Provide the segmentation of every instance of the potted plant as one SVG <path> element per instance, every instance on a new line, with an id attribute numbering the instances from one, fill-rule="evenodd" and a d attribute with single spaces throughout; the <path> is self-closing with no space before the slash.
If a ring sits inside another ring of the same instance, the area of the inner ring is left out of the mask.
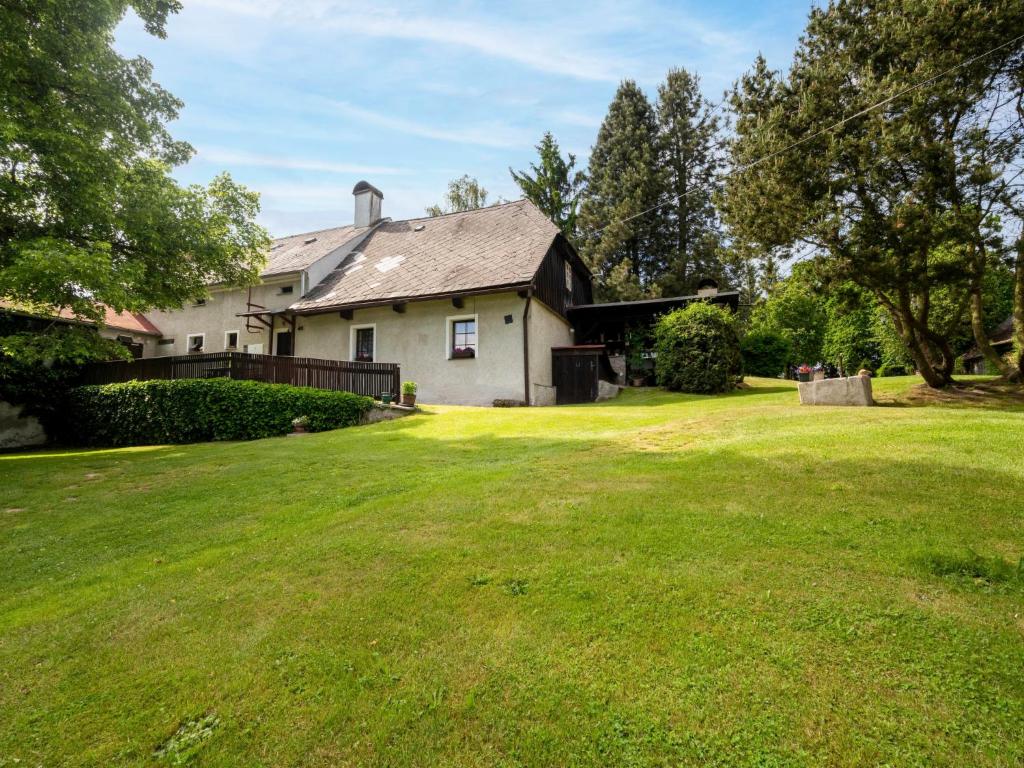
<path id="1" fill-rule="evenodd" d="M 802 364 L 797 370 L 798 378 L 799 382 L 810 382 L 813 374 L 813 369 L 806 364 Z"/>
<path id="2" fill-rule="evenodd" d="M 303 415 L 292 420 L 293 432 L 295 434 L 305 434 L 308 430 L 309 420 L 308 416 Z"/>
<path id="3" fill-rule="evenodd" d="M 466 359 L 475 357 L 475 349 L 472 347 L 455 347 L 452 351 L 452 359 Z"/>
<path id="4" fill-rule="evenodd" d="M 410 381 L 402 382 L 402 395 L 401 402 L 403 406 L 415 406 L 416 396 L 418 385 L 414 382 Z"/>
<path id="5" fill-rule="evenodd" d="M 393 396 L 391 392 L 384 392 L 386 393 L 381 393 L 380 398 L 382 405 L 388 405 L 392 402 Z"/>

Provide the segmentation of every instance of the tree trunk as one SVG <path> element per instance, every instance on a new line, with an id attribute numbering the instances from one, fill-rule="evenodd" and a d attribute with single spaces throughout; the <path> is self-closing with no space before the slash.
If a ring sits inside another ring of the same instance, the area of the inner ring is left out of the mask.
<path id="1" fill-rule="evenodd" d="M 974 284 L 971 289 L 970 305 L 971 315 L 971 324 L 974 337 L 979 350 L 987 361 L 1003 375 L 1010 378 L 1015 370 L 1005 362 L 992 346 L 984 327 L 984 322 L 981 290 L 980 285 Z"/>
<path id="2" fill-rule="evenodd" d="M 936 369 L 926 350 L 927 346 L 925 340 L 921 339 L 916 330 L 913 316 L 909 310 L 898 310 L 893 305 L 886 306 L 894 322 L 895 327 L 903 339 L 920 374 L 929 386 L 939 389 L 944 387 L 950 383 L 948 376 L 941 371 Z"/>
<path id="3" fill-rule="evenodd" d="M 1014 349 L 1016 353 L 1016 372 L 1011 374 L 1010 379 L 1019 383 L 1024 382 L 1024 236 L 1017 241 L 1017 253 L 1015 269 L 1015 283 L 1013 317 L 1013 329 Z"/>
<path id="4" fill-rule="evenodd" d="M 900 292 L 898 305 L 895 305 L 886 298 L 883 304 L 889 311 L 895 327 L 903 338 L 919 372 L 929 386 L 936 388 L 942 388 L 952 383 L 951 377 L 953 366 L 948 345 L 940 338 L 934 348 L 943 360 L 937 362 L 930 343 L 935 340 L 935 335 L 930 333 L 926 327 L 922 327 L 914 313 L 908 292 Z"/>

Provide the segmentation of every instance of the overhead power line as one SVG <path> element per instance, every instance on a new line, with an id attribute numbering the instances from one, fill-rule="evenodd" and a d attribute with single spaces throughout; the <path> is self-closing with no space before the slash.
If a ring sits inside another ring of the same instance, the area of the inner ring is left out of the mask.
<path id="1" fill-rule="evenodd" d="M 973 57 L 965 60 L 931 77 L 910 86 L 878 102 L 844 118 L 831 125 L 805 136 L 782 148 L 723 173 L 719 178 L 723 179 L 744 172 L 806 143 L 822 135 L 841 127 L 849 122 L 876 110 L 914 91 L 924 87 L 956 71 L 991 55 L 1024 39 L 1024 33 L 1016 37 Z M 623 224 L 641 217 L 679 200 L 683 195 L 677 195 L 650 208 L 622 219 L 615 223 Z M 610 223 L 599 229 L 586 234 L 583 236 L 597 236 L 613 225 Z M 722 106 L 727 101 L 723 99 L 715 109 Z"/>

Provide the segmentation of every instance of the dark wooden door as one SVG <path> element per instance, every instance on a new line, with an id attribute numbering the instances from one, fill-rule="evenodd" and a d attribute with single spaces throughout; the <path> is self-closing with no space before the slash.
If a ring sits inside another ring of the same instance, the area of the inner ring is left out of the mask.
<path id="1" fill-rule="evenodd" d="M 276 338 L 276 346 L 277 344 L 276 354 L 280 356 L 293 356 L 293 337 L 292 332 L 288 331 L 289 332 L 278 332 Z"/>
<path id="2" fill-rule="evenodd" d="M 565 404 L 595 402 L 598 392 L 598 374 L 599 358 L 597 354 L 576 352 L 569 350 L 554 350 L 553 355 L 553 382 L 556 387 L 556 404 Z"/>

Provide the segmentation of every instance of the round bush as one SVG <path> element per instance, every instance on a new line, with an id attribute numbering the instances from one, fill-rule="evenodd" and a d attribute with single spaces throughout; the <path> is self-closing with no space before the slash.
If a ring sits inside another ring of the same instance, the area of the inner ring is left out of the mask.
<path id="1" fill-rule="evenodd" d="M 771 330 L 759 330 L 748 333 L 742 340 L 741 347 L 744 373 L 755 376 L 776 377 L 783 374 L 793 355 L 793 347 L 788 338 L 779 332 Z"/>
<path id="2" fill-rule="evenodd" d="M 732 390 L 739 379 L 741 370 L 741 353 L 734 318 L 728 310 L 708 303 L 698 302 L 665 315 L 659 319 L 655 327 L 656 376 L 659 384 L 670 390 L 693 393 L 719 393 Z"/>

